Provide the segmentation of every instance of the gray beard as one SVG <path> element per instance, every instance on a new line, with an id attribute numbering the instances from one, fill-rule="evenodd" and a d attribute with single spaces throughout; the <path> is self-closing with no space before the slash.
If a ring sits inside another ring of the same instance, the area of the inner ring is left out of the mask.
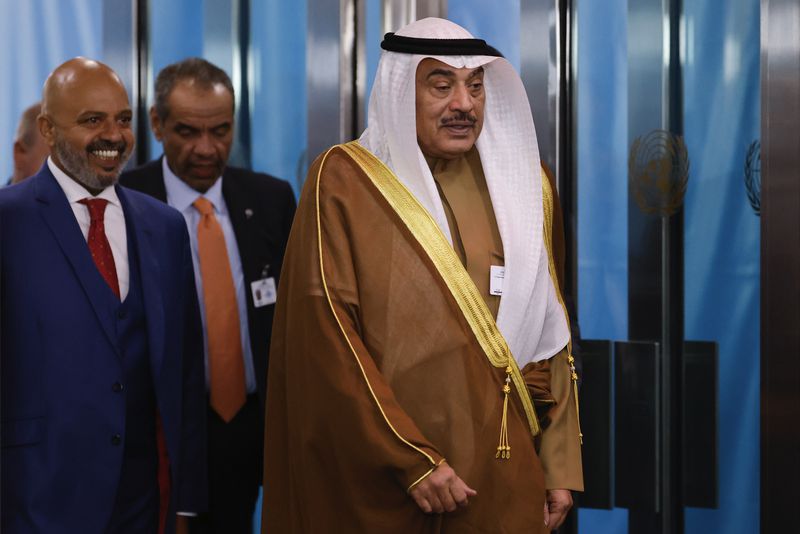
<path id="1" fill-rule="evenodd" d="M 88 155 L 84 152 L 79 152 L 73 151 L 71 146 L 65 141 L 58 136 L 56 136 L 54 145 L 52 151 L 64 167 L 64 169 L 72 178 L 80 183 L 90 190 L 102 190 L 117 183 L 121 171 L 131 154 L 130 152 L 125 156 L 118 172 L 112 177 L 99 175 L 91 170 L 88 160 Z"/>

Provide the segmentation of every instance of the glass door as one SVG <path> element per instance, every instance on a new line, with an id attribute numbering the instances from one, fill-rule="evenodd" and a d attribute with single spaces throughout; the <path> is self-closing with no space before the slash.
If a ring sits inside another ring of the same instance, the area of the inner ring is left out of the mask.
<path id="1" fill-rule="evenodd" d="M 645 531 L 752 533 L 759 529 L 759 243 L 760 11 L 759 0 L 684 2 L 617 0 L 602 3 L 575 1 L 576 30 L 578 283 L 579 320 L 584 337 L 616 341 L 616 365 L 625 360 L 631 342 L 653 344 L 661 375 L 653 384 L 653 455 L 639 451 L 624 460 L 619 453 L 634 437 L 621 433 L 619 416 L 638 405 L 616 405 L 616 510 L 580 510 L 580 532 L 595 534 Z M 649 504 L 630 496 L 631 492 L 648 493 L 642 486 L 625 487 L 632 469 L 647 473 L 656 485 Z M 631 380 L 646 379 L 643 375 L 616 372 L 616 403 L 630 400 L 620 396 Z M 671 455 L 683 455 L 670 469 L 660 462 Z M 669 527 L 662 517 L 666 509 L 677 510 Z M 704 469 L 706 480 L 697 482 L 694 469 Z M 683 366 L 668 368 L 670 358 L 680 358 Z M 671 411 L 677 422 L 671 427 L 664 420 Z M 663 373 L 671 372 L 673 385 L 665 384 Z M 672 475 L 680 487 L 663 484 Z M 706 425 L 691 417 L 704 412 Z M 670 430 L 680 437 L 670 445 Z"/>

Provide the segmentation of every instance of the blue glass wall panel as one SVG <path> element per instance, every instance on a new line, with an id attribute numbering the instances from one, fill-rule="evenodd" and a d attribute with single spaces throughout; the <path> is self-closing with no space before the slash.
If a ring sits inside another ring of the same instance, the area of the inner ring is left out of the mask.
<path id="1" fill-rule="evenodd" d="M 148 28 L 150 40 L 151 76 L 148 92 L 148 106 L 153 106 L 153 86 L 158 72 L 169 64 L 190 57 L 202 57 L 204 49 L 204 2 L 195 0 L 149 1 L 149 15 L 150 27 Z M 162 154 L 162 146 L 151 133 L 148 149 L 150 159 L 158 157 Z"/>
<path id="2" fill-rule="evenodd" d="M 719 510 L 686 509 L 686 533 L 721 532 L 739 534 L 758 532 L 759 511 L 759 451 L 758 447 L 759 381 L 759 221 L 748 204 L 743 178 L 747 148 L 759 136 L 759 4 L 757 0 L 684 2 L 684 133 L 692 163 L 685 208 L 685 338 L 719 342 Z M 626 90 L 627 50 L 620 36 L 626 36 L 626 1 L 615 0 L 612 5 L 578 0 L 578 191 L 579 319 L 586 338 L 625 339 L 627 332 L 627 246 L 625 242 L 627 202 Z M 580 511 L 581 533 L 627 533 L 625 511 Z"/>
<path id="3" fill-rule="evenodd" d="M 482 0 L 448 0 L 447 18 L 467 29 L 477 38 L 483 39 L 499 50 L 519 73 L 520 69 L 520 0 L 496 0 L 489 2 Z"/>
<path id="4" fill-rule="evenodd" d="M 369 98 L 377 69 L 381 51 L 380 44 L 383 38 L 382 29 L 382 4 L 381 0 L 367 0 L 365 7 L 365 39 L 367 80 L 364 98 L 364 109 L 365 125 L 368 112 Z"/>
<path id="5" fill-rule="evenodd" d="M 103 61 L 102 48 L 103 39 L 102 26 L 103 0 L 0 0 L 0 39 L 3 52 L 0 56 L 0 72 L 4 73 L 4 89 L 0 97 L 0 185 L 4 184 L 13 171 L 13 141 L 20 115 L 23 110 L 40 99 L 42 86 L 48 74 L 57 66 L 66 60 L 79 55 Z"/>
<path id="6" fill-rule="evenodd" d="M 686 534 L 717 532 L 731 534 L 751 534 L 759 531 L 759 307 L 760 303 L 759 276 L 760 222 L 748 203 L 743 177 L 748 146 L 760 136 L 760 0 L 707 0 L 703 2 L 683 2 L 686 33 L 684 59 L 684 129 L 691 162 L 691 173 L 685 204 L 685 334 L 687 339 L 716 341 L 719 345 L 719 510 L 687 509 L 686 516 Z"/>
<path id="7" fill-rule="evenodd" d="M 583 336 L 588 339 L 625 340 L 628 332 L 628 269 L 627 216 L 628 208 L 627 151 L 628 124 L 627 65 L 627 0 L 610 0 L 603 2 L 576 0 L 578 46 L 577 87 L 577 197 L 578 297 L 579 322 Z M 579 511 L 579 527 L 581 534 L 618 534 L 627 532 L 627 511 L 622 508 L 610 511 L 583 509 Z M 585 445 L 591 444 L 591 436 L 585 436 Z"/>
<path id="8" fill-rule="evenodd" d="M 251 148 L 253 169 L 288 180 L 292 184 L 297 195 L 304 179 L 308 164 L 306 153 L 307 132 L 306 53 L 307 5 L 306 1 L 286 2 L 264 2 L 253 0 L 250 5 L 251 13 L 250 21 L 251 43 L 250 71 Z"/>
<path id="9" fill-rule="evenodd" d="M 187 57 L 202 56 L 203 52 L 204 2 L 195 0 L 171 0 L 167 2 L 159 1 L 149 2 L 150 38 L 152 70 L 154 77 L 163 67 Z"/>
<path id="10" fill-rule="evenodd" d="M 576 85 L 577 100 L 578 218 L 578 246 L 579 322 L 585 338 L 623 340 L 627 338 L 628 325 L 627 240 L 628 181 L 627 158 L 628 101 L 627 90 L 627 4 L 625 0 L 614 0 L 602 3 L 578 0 L 578 61 Z"/>

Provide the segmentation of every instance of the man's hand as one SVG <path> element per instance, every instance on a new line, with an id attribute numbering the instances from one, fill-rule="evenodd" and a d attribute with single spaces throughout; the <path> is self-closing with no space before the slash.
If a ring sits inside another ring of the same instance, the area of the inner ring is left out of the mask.
<path id="1" fill-rule="evenodd" d="M 447 463 L 442 463 L 429 475 L 411 490 L 410 494 L 422 511 L 426 513 L 436 513 L 451 512 L 460 507 L 468 506 L 468 498 L 476 496 L 477 492 L 469 487 L 456 475 L 454 470 Z"/>
<path id="2" fill-rule="evenodd" d="M 551 531 L 557 529 L 561 526 L 573 504 L 571 491 L 566 489 L 555 489 L 546 491 L 546 501 L 544 507 L 544 523 Z"/>

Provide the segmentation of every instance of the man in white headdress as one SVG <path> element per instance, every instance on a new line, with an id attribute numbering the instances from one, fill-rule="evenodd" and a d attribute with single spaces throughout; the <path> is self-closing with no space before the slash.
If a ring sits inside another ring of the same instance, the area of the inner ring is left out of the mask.
<path id="1" fill-rule="evenodd" d="M 370 103 L 368 128 L 358 141 L 334 147 L 318 158 L 309 172 L 287 250 L 274 325 L 266 408 L 264 532 L 396 532 L 401 533 L 544 532 L 559 526 L 572 503 L 570 490 L 582 490 L 576 391 L 568 322 L 558 284 L 560 237 L 552 231 L 559 214 L 554 190 L 542 172 L 530 108 L 519 76 L 498 52 L 457 25 L 441 19 L 424 19 L 386 36 Z"/>

